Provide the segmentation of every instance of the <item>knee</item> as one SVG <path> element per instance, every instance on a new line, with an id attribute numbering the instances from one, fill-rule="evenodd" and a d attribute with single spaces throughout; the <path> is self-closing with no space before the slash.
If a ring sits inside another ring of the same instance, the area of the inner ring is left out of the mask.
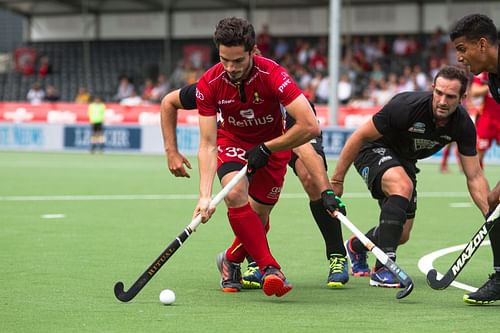
<path id="1" fill-rule="evenodd" d="M 233 208 L 242 206 L 247 203 L 248 203 L 248 194 L 247 194 L 243 191 L 234 190 L 229 192 L 226 196 L 224 200 L 228 207 L 233 207 Z"/>

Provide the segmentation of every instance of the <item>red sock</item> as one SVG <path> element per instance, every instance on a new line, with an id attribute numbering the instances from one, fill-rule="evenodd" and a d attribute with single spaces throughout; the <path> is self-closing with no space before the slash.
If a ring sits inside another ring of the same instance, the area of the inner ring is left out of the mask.
<path id="1" fill-rule="evenodd" d="M 242 262 L 245 258 L 249 258 L 249 254 L 238 237 L 235 237 L 235 238 L 231 246 L 227 249 L 226 253 L 226 257 L 229 261 L 238 262 Z M 265 234 L 266 232 L 266 235 L 270 228 L 269 217 L 265 226 Z M 249 261 L 252 259 L 248 259 Z"/>
<path id="2" fill-rule="evenodd" d="M 242 262 L 245 258 L 247 252 L 256 262 L 259 267 L 263 269 L 269 266 L 273 266 L 279 269 L 281 268 L 272 256 L 268 246 L 265 230 L 258 215 L 253 210 L 249 204 L 238 208 L 228 208 L 228 217 L 232 228 L 236 238 L 232 245 L 226 252 L 226 257 L 229 261 L 238 262 Z"/>

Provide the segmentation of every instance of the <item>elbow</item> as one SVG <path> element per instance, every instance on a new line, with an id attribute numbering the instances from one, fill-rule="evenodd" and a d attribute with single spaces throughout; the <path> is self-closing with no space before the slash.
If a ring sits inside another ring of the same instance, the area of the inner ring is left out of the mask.
<path id="1" fill-rule="evenodd" d="M 306 127 L 306 131 L 308 139 L 309 140 L 310 140 L 321 135 L 321 130 L 319 124 L 315 122 L 315 123 L 310 124 Z"/>

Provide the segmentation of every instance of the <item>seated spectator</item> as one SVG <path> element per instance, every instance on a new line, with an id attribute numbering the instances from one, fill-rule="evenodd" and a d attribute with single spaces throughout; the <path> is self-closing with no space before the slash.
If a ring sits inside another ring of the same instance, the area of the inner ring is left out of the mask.
<path id="1" fill-rule="evenodd" d="M 125 98 L 127 98 L 133 96 L 137 96 L 135 92 L 135 89 L 129 78 L 126 76 L 122 76 L 119 81 L 119 84 L 117 92 L 114 98 L 114 100 L 120 102 Z"/>
<path id="2" fill-rule="evenodd" d="M 60 100 L 60 97 L 55 87 L 51 85 L 49 85 L 46 87 L 46 91 L 45 95 L 44 100 L 48 102 L 55 102 Z"/>
<path id="3" fill-rule="evenodd" d="M 152 99 L 153 95 L 152 95 L 154 87 L 153 81 L 149 78 L 145 80 L 144 85 L 142 92 L 142 99 L 146 102 L 150 102 Z"/>
<path id="4" fill-rule="evenodd" d="M 159 74 L 157 81 L 152 90 L 151 95 L 151 99 L 150 101 L 154 103 L 160 103 L 163 97 L 169 92 L 170 84 L 167 78 L 164 74 Z"/>
<path id="5" fill-rule="evenodd" d="M 339 102 L 341 105 L 345 105 L 349 102 L 352 95 L 353 88 L 350 80 L 348 74 L 342 74 L 339 79 L 337 93 Z"/>
<path id="6" fill-rule="evenodd" d="M 77 95 L 75 98 L 75 102 L 78 103 L 89 103 L 91 98 L 91 97 L 86 87 L 80 87 Z"/>
<path id="7" fill-rule="evenodd" d="M 39 104 L 44 100 L 45 94 L 44 90 L 43 90 L 41 85 L 39 82 L 35 82 L 34 84 L 33 82 L 32 88 L 28 91 L 27 95 L 27 99 L 30 103 L 35 104 Z"/>
<path id="8" fill-rule="evenodd" d="M 121 105 L 131 106 L 135 106 L 140 105 L 143 103 L 141 96 L 138 96 L 134 89 L 132 92 L 132 95 L 121 99 L 120 102 Z"/>
<path id="9" fill-rule="evenodd" d="M 48 56 L 44 56 L 40 58 L 39 77 L 43 79 L 44 78 L 49 74 L 53 73 L 52 72 L 52 66 L 50 63 Z"/>

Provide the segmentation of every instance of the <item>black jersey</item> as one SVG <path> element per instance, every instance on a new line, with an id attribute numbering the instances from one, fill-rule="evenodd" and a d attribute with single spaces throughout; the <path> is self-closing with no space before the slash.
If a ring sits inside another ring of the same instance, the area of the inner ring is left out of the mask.
<path id="1" fill-rule="evenodd" d="M 498 57 L 497 74 L 489 73 L 488 74 L 488 84 L 491 94 L 497 103 L 500 104 L 500 46 L 499 44 L 498 51 Z"/>
<path id="2" fill-rule="evenodd" d="M 196 101 L 196 89 L 197 85 L 198 84 L 195 83 L 188 85 L 180 89 L 179 95 L 180 101 L 184 109 L 188 110 L 192 110 L 197 108 Z"/>
<path id="3" fill-rule="evenodd" d="M 451 115 L 448 123 L 442 127 L 436 127 L 432 109 L 432 92 L 405 92 L 395 96 L 377 113 L 373 117 L 374 126 L 384 136 L 376 141 L 368 144 L 363 148 L 389 147 L 401 157 L 414 163 L 418 160 L 431 156 L 452 141 L 457 142 L 458 149 L 461 154 L 468 156 L 476 156 L 476 133 L 474 125 L 466 110 L 460 104 L 456 111 Z"/>

